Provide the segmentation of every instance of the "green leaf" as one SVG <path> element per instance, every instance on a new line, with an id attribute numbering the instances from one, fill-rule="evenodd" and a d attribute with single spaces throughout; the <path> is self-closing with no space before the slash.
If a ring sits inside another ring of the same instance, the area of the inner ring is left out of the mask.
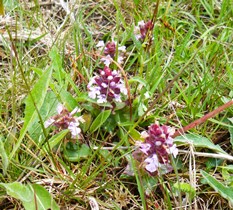
<path id="1" fill-rule="evenodd" d="M 5 187 L 7 194 L 17 199 L 18 199 L 23 202 L 32 202 L 33 198 L 33 195 L 31 191 L 28 186 L 26 186 L 18 182 L 15 182 L 11 183 L 0 183 L 0 187 L 1 186 Z"/>
<path id="2" fill-rule="evenodd" d="M 92 120 L 92 115 L 88 113 L 84 113 L 82 116 L 82 117 L 85 121 L 85 123 L 83 123 L 79 126 L 81 127 L 83 132 L 85 133 L 89 128 L 91 124 Z"/>
<path id="3" fill-rule="evenodd" d="M 52 67 L 54 70 L 54 75 L 53 75 L 56 80 L 57 80 L 59 85 L 63 86 L 64 85 L 65 75 L 65 71 L 63 69 L 62 63 L 62 59 L 57 48 L 54 46 L 51 50 L 49 54 L 50 57 L 52 61 Z"/>
<path id="4" fill-rule="evenodd" d="M 186 135 L 179 136 L 174 139 L 174 142 L 177 143 L 192 144 L 196 147 L 207 148 L 223 154 L 228 154 L 218 145 L 216 145 L 213 143 L 208 139 L 202 136 L 191 134 L 184 134 Z"/>
<path id="5" fill-rule="evenodd" d="M 49 144 L 51 149 L 52 149 L 59 143 L 60 143 L 61 140 L 66 136 L 69 131 L 67 128 L 66 130 L 64 130 L 53 136 L 51 136 L 53 137 L 49 139 Z M 43 145 L 43 150 L 48 151 L 49 151 L 47 143 L 45 143 L 44 147 Z"/>
<path id="6" fill-rule="evenodd" d="M 5 187 L 7 194 L 21 201 L 23 205 L 26 210 L 45 210 L 49 209 L 54 210 L 59 210 L 59 207 L 53 199 L 49 192 L 41 186 L 37 184 L 28 185 L 24 185 L 18 182 L 17 182 L 12 183 L 4 184 L 6 183 L 0 183 L 0 187 L 1 186 Z"/>
<path id="7" fill-rule="evenodd" d="M 60 209 L 56 202 L 53 199 L 49 192 L 41 186 L 37 184 L 33 184 L 30 186 L 33 193 L 33 195 L 35 195 L 33 202 L 25 202 L 24 205 L 25 209 L 32 210 L 32 209 L 39 210 L 45 210 L 49 209 L 54 210 L 58 210 Z M 35 205 L 35 201 L 36 203 L 38 205 Z"/>
<path id="8" fill-rule="evenodd" d="M 137 82 L 141 84 L 146 87 L 148 83 L 147 82 L 146 80 L 138 76 L 134 76 L 136 77 L 133 77 L 128 81 L 129 83 L 130 84 L 134 82 Z"/>
<path id="9" fill-rule="evenodd" d="M 96 118 L 93 122 L 90 128 L 90 131 L 91 133 L 95 131 L 103 125 L 103 123 L 107 120 L 111 113 L 111 110 L 106 110 L 102 112 L 96 117 Z"/>
<path id="10" fill-rule="evenodd" d="M 228 187 L 224 185 L 220 182 L 217 180 L 212 176 L 205 172 L 206 171 L 201 170 L 201 173 L 204 178 L 211 187 L 224 198 L 228 200 L 231 204 L 232 206 L 233 204 L 233 189 L 232 187 Z"/>
<path id="11" fill-rule="evenodd" d="M 173 186 L 176 191 L 180 191 L 188 194 L 189 195 L 191 200 L 195 197 L 196 192 L 194 187 L 193 187 L 188 183 L 183 183 L 179 182 L 181 183 L 176 182 Z"/>
<path id="12" fill-rule="evenodd" d="M 52 68 L 49 68 L 40 78 L 36 84 L 34 86 L 31 92 L 28 96 L 25 103 L 26 103 L 25 114 L 24 120 L 24 124 L 21 130 L 20 135 L 16 144 L 13 149 L 9 157 L 10 161 L 18 149 L 27 131 L 30 127 L 32 123 L 35 119 L 37 115 L 37 110 L 36 112 L 35 106 L 36 105 L 38 110 L 40 110 L 41 106 L 43 105 L 44 101 L 47 91 L 51 77 L 52 73 Z"/>
<path id="13" fill-rule="evenodd" d="M 49 118 L 47 117 L 57 114 L 57 106 L 59 102 L 58 101 L 56 96 L 52 91 L 48 91 L 44 100 L 44 102 L 42 106 L 39 111 L 41 117 L 43 121 L 43 122 Z M 28 131 L 28 133 L 31 135 L 29 136 L 37 142 L 35 143 L 40 143 L 44 141 L 42 134 L 43 136 L 43 130 L 40 122 L 39 119 L 38 115 L 32 123 L 31 121 L 31 126 L 29 126 Z"/>
<path id="14" fill-rule="evenodd" d="M 72 162 L 77 162 L 84 158 L 84 159 L 88 157 L 91 153 L 91 149 L 85 144 L 75 144 L 71 142 L 68 142 L 66 146 L 64 152 L 64 156 L 65 154 L 66 159 Z"/>
<path id="15" fill-rule="evenodd" d="M 2 165 L 3 175 L 6 175 L 7 171 L 7 170 L 9 163 L 8 157 L 4 146 L 3 138 L 1 136 L 0 139 L 0 154 L 2 161 Z"/>
<path id="16" fill-rule="evenodd" d="M 65 102 L 65 107 L 66 107 L 71 111 L 75 108 L 77 107 L 77 102 L 72 95 L 63 88 L 60 92 L 59 94 L 60 94 L 61 99 L 63 102 L 64 104 Z"/>
<path id="17" fill-rule="evenodd" d="M 130 129 L 129 135 L 130 139 L 133 139 L 135 141 L 144 141 L 144 138 L 141 137 L 141 133 L 139 132 L 135 129 Z M 129 140 L 130 142 L 132 141 L 130 140 Z"/>
<path id="18" fill-rule="evenodd" d="M 226 169 L 228 171 L 233 172 L 233 165 L 228 165 L 226 166 L 219 166 L 218 168 Z"/>
<path id="19" fill-rule="evenodd" d="M 133 0 L 134 3 L 137 7 L 139 4 L 140 0 Z"/>
<path id="20" fill-rule="evenodd" d="M 189 44 L 188 42 L 190 41 L 190 37 L 192 36 L 194 29 L 195 28 L 191 27 L 190 28 L 183 40 L 182 39 L 181 46 L 180 44 L 178 48 L 177 46 L 178 50 L 177 48 L 176 53 L 179 57 L 180 56 L 182 55 L 182 53 L 186 52 L 184 51 L 189 49 L 188 43 Z"/>

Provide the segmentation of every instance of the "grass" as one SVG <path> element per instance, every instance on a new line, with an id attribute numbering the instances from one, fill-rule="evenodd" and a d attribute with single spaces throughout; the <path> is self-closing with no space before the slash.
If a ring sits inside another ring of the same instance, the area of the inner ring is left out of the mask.
<path id="1" fill-rule="evenodd" d="M 146 130 L 155 121 L 180 129 L 219 107 L 232 99 L 233 77 L 233 35 L 233 5 L 230 0 L 188 1 L 158 1 L 158 12 L 154 2 L 149 0 L 137 1 L 73 1 L 69 3 L 70 16 L 62 6 L 51 1 L 10 1 L 4 0 L 5 16 L 0 16 L 0 87 L 2 91 L 0 98 L 0 184 L 0 209 L 40 209 L 43 205 L 48 209 L 93 209 L 92 203 L 102 209 L 230 209 L 233 203 L 232 190 L 232 119 L 233 108 L 229 107 L 220 113 L 198 125 L 181 136 L 176 137 L 175 141 L 180 151 L 177 158 L 172 160 L 174 171 L 162 175 L 150 176 L 132 157 L 135 142 L 142 139 L 139 132 Z M 101 53 L 97 51 L 96 45 L 102 38 L 105 42 L 114 38 L 121 46 L 125 45 L 127 49 L 125 61 L 121 66 L 115 62 L 112 67 L 121 71 L 128 86 L 128 107 L 124 103 L 118 104 L 114 112 L 109 111 L 109 104 L 104 107 L 89 98 L 87 84 L 101 66 Z M 83 116 L 86 122 L 80 125 L 82 132 L 78 142 L 70 141 L 70 133 L 66 130 L 56 133 L 54 128 L 44 128 L 44 122 L 56 113 L 57 103 L 62 103 L 71 112 L 77 105 L 82 111 L 76 115 Z M 139 21 L 152 19 L 154 15 L 153 43 L 149 46 L 136 40 L 134 34 L 134 27 Z M 129 162 L 132 166 L 133 177 L 123 173 Z M 35 198 L 30 201 L 32 193 Z M 43 204 L 37 204 L 40 199 Z M 53 198 L 55 203 L 49 201 Z"/>

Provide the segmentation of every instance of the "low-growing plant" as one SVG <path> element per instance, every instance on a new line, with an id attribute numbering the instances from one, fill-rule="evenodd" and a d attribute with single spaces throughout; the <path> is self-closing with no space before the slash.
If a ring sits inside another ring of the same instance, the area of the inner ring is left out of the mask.
<path id="1" fill-rule="evenodd" d="M 0 46 L 2 93 L 0 105 L 0 169 L 2 173 L 0 177 L 0 207 L 4 209 L 15 208 L 36 209 L 149 209 L 229 209 L 233 206 L 231 152 L 233 144 L 232 123 L 232 36 L 233 26 L 231 22 L 232 8 L 228 8 L 228 0 L 207 2 L 203 1 L 192 2 L 172 1 L 166 2 L 136 1 L 126 1 L 74 2 L 62 0 L 46 4 L 40 1 L 24 4 L 20 1 L 13 5 L 6 1 L 0 2 L 0 25 L 4 23 L 0 38 L 2 42 Z M 45 5 L 56 11 L 47 16 L 42 12 Z M 26 28 L 30 28 L 30 34 L 19 34 L 21 26 L 26 33 Z M 14 18 L 15 24 L 9 23 L 7 18 Z M 62 9 L 57 12 L 56 6 Z"/>

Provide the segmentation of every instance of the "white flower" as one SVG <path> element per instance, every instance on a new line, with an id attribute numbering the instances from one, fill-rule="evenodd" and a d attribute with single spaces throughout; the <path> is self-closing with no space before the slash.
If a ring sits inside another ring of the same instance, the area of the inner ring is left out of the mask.
<path id="1" fill-rule="evenodd" d="M 98 98 L 97 103 L 106 103 L 107 102 L 106 95 L 100 94 L 102 95 L 98 95 L 97 98 Z"/>
<path id="2" fill-rule="evenodd" d="M 173 144 L 169 149 L 169 153 L 172 154 L 176 159 L 176 157 L 178 154 L 178 149 L 177 149 L 175 144 Z"/>
<path id="3" fill-rule="evenodd" d="M 127 93 L 127 89 L 124 84 L 122 80 L 121 79 L 117 85 L 116 83 L 116 87 L 119 88 L 121 93 L 125 95 L 127 95 L 128 91 Z"/>
<path id="4" fill-rule="evenodd" d="M 140 27 L 141 25 L 141 27 L 145 25 L 145 22 L 142 20 L 138 22 L 138 26 Z"/>
<path id="5" fill-rule="evenodd" d="M 149 135 L 147 131 L 142 131 L 141 133 L 141 137 L 145 139 L 148 137 L 149 137 Z"/>
<path id="6" fill-rule="evenodd" d="M 66 108 L 61 104 L 59 103 L 57 107 L 57 113 L 59 114 L 63 113 L 61 112 Z"/>
<path id="7" fill-rule="evenodd" d="M 51 118 L 47 120 L 44 122 L 44 127 L 47 128 L 55 122 L 55 120 Z"/>
<path id="8" fill-rule="evenodd" d="M 150 144 L 146 143 L 139 143 L 138 146 L 139 144 L 139 148 L 144 154 L 148 155 L 148 151 L 150 150 L 151 146 Z"/>
<path id="9" fill-rule="evenodd" d="M 70 122 L 69 126 L 68 127 L 68 128 L 70 131 L 72 135 L 72 138 L 74 138 L 78 137 L 81 132 L 81 129 L 77 126 L 79 126 L 79 122 Z"/>
<path id="10" fill-rule="evenodd" d="M 69 114 L 74 115 L 76 113 L 82 111 L 77 107 L 75 108 L 74 108 L 72 112 Z"/>
<path id="11" fill-rule="evenodd" d="M 145 98 L 146 99 L 150 98 L 150 95 L 148 91 L 144 94 Z"/>
<path id="12" fill-rule="evenodd" d="M 98 95 L 100 94 L 100 87 L 94 86 L 89 88 L 88 96 L 93 99 L 95 99 L 97 96 Z"/>
<path id="13" fill-rule="evenodd" d="M 100 59 L 105 65 L 105 66 L 110 67 L 108 66 L 112 63 L 112 59 L 110 55 L 108 55 Z"/>
<path id="14" fill-rule="evenodd" d="M 118 51 L 125 52 L 126 52 L 126 46 L 120 46 L 119 48 L 118 46 Z"/>
<path id="15" fill-rule="evenodd" d="M 114 94 L 115 100 L 117 102 L 122 102 L 121 97 L 119 94 Z"/>
<path id="16" fill-rule="evenodd" d="M 105 45 L 104 40 L 103 42 L 102 40 L 98 42 L 96 46 L 96 47 L 100 48 L 101 47 L 105 47 Z"/>
<path id="17" fill-rule="evenodd" d="M 120 64 L 122 64 L 124 60 L 124 57 L 122 56 L 118 56 L 117 62 Z"/>
<path id="18" fill-rule="evenodd" d="M 53 124 L 56 127 L 60 130 L 69 129 L 72 135 L 72 138 L 74 138 L 78 137 L 81 132 L 81 129 L 79 128 L 80 122 L 85 122 L 85 121 L 81 116 L 77 117 L 78 116 L 72 116 L 78 112 L 80 112 L 80 110 L 77 106 L 72 112 L 69 112 L 63 105 L 59 104 L 58 104 L 57 110 L 58 114 L 45 121 L 45 128 L 46 128 Z"/>
<path id="19" fill-rule="evenodd" d="M 152 173 L 156 171 L 157 171 L 158 168 L 160 164 L 159 163 L 158 158 L 156 154 L 154 154 L 150 157 L 146 158 L 144 162 L 148 164 L 145 166 L 146 170 Z"/>

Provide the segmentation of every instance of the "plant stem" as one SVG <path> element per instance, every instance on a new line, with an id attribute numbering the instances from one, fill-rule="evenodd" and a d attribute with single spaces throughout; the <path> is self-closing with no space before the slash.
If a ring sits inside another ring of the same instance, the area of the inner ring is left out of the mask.
<path id="1" fill-rule="evenodd" d="M 211 112 L 210 112 L 202 117 L 194 121 L 188 125 L 184 127 L 179 129 L 174 133 L 173 137 L 175 137 L 183 134 L 187 131 L 201 124 L 202 123 L 206 122 L 208 119 L 213 117 L 222 111 L 233 105 L 233 99 L 219 107 Z"/>

